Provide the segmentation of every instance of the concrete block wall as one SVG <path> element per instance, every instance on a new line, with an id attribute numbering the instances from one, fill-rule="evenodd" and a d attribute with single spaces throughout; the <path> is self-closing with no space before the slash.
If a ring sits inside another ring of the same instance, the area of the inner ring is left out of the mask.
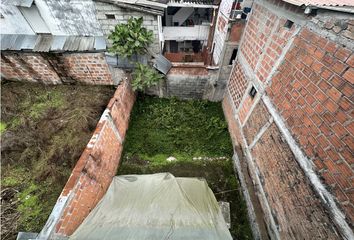
<path id="1" fill-rule="evenodd" d="M 112 85 L 113 83 L 112 77 L 107 64 L 104 53 L 42 53 L 26 52 L 3 51 L 1 54 L 1 76 L 6 79 L 22 81 L 39 82 L 46 84 L 60 84 L 68 82 L 71 83 L 97 84 L 102 85 Z"/>
<path id="2" fill-rule="evenodd" d="M 240 37 L 245 26 L 245 22 L 234 22 L 231 27 L 228 36 L 229 38 L 223 46 L 224 48 L 221 54 L 221 58 L 219 68 L 211 69 L 213 68 L 208 68 L 204 65 L 199 63 L 177 63 L 178 61 L 182 61 L 182 57 L 166 55 L 169 59 L 175 59 L 173 66 L 167 75 L 165 81 L 159 85 L 151 88 L 146 91 L 148 94 L 155 95 L 162 97 L 178 97 L 184 99 L 207 99 L 211 101 L 221 101 L 224 95 L 227 83 L 232 67 L 229 63 L 234 49 L 238 47 L 240 39 Z M 207 54 L 206 52 L 201 54 Z"/>
<path id="3" fill-rule="evenodd" d="M 122 146 L 128 126 L 130 114 L 135 100 L 135 95 L 131 88 L 129 81 L 125 80 L 118 87 L 113 97 L 110 101 L 100 120 L 97 125 L 92 137 L 73 170 L 47 222 L 39 236 L 39 239 L 55 238 L 61 236 L 70 236 L 79 226 L 104 195 L 117 171 L 122 151 Z"/>
<path id="4" fill-rule="evenodd" d="M 230 134 L 233 135 L 235 149 L 242 148 L 246 158 L 239 160 L 246 162 L 260 201 L 270 235 L 277 239 L 353 239 L 354 203 L 354 174 L 353 169 L 354 150 L 353 113 L 354 77 L 353 54 L 354 44 L 348 31 L 352 32 L 353 16 L 337 12 L 333 14 L 320 9 L 315 16 L 306 16 L 302 9 L 278 0 L 255 1 L 241 41 L 240 49 L 229 80 L 227 92 L 223 102 L 225 114 L 229 123 Z M 253 98 L 249 92 L 253 86 L 258 92 Z M 287 21 L 294 22 L 291 27 L 284 26 Z"/>
<path id="5" fill-rule="evenodd" d="M 224 92 L 226 88 L 226 81 L 220 82 L 217 81 L 218 74 L 218 70 L 207 69 L 206 67 L 202 65 L 183 64 L 174 63 L 174 65 L 166 76 L 166 79 L 162 81 L 159 85 L 146 89 L 146 93 L 150 95 L 156 95 L 162 97 L 177 97 L 181 99 L 206 99 L 212 101 L 221 101 L 223 98 Z"/>
<path id="6" fill-rule="evenodd" d="M 149 30 L 153 31 L 154 35 L 153 43 L 150 46 L 151 51 L 155 53 L 160 53 L 158 34 L 158 24 L 157 15 L 150 14 L 143 12 L 136 11 L 129 9 L 120 7 L 112 4 L 95 1 L 96 11 L 96 16 L 107 39 L 107 46 L 110 47 L 112 43 L 108 38 L 110 34 L 114 29 L 117 24 L 126 23 L 128 19 L 132 17 L 136 18 L 143 17 L 143 26 Z M 110 15 L 114 15 L 116 19 L 108 19 L 106 14 Z"/>

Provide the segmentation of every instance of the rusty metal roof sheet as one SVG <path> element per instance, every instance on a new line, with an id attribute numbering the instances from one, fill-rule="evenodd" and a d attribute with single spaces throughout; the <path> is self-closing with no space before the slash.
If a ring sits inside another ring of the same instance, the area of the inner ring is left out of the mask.
<path id="1" fill-rule="evenodd" d="M 104 37 L 95 37 L 73 36 L 63 36 L 43 35 L 39 35 L 1 34 L 1 50 L 11 50 L 15 51 L 24 50 L 32 50 L 36 52 L 64 51 L 106 51 L 106 43 Z"/>
<path id="2" fill-rule="evenodd" d="M 318 8 L 328 9 L 338 11 L 349 12 L 353 13 L 354 11 L 354 0 L 284 0 L 282 1 L 287 2 L 294 5 L 301 6 L 317 7 Z"/>
<path id="3" fill-rule="evenodd" d="M 165 75 L 167 74 L 172 67 L 172 65 L 170 61 L 162 55 L 160 54 L 158 54 L 155 58 L 155 64 L 153 66 L 159 71 Z"/>

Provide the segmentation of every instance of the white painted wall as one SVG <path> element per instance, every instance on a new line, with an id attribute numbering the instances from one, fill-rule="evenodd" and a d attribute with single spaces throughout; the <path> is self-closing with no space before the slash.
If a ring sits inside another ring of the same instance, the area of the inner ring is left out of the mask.
<path id="1" fill-rule="evenodd" d="M 208 25 L 194 25 L 196 26 L 180 27 L 163 27 L 163 30 L 164 40 L 174 40 L 178 41 L 191 40 L 197 40 L 206 41 L 208 38 L 210 26 Z"/>

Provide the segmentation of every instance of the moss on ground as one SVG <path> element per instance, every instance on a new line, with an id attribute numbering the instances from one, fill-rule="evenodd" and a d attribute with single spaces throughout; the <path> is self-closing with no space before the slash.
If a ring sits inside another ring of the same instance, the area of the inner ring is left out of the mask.
<path id="1" fill-rule="evenodd" d="M 2 194 L 2 224 L 1 239 L 15 239 L 18 231 L 24 231 L 37 232 L 41 230 L 73 168 L 90 138 L 93 131 L 99 119 L 114 91 L 113 87 L 81 86 L 46 86 L 39 84 L 30 84 L 11 82 L 2 82 L 1 101 L 1 160 L 2 174 L 1 178 Z"/>
<path id="2" fill-rule="evenodd" d="M 247 209 L 240 190 L 238 181 L 235 177 L 231 158 L 233 153 L 233 149 L 220 103 L 215 103 L 204 101 L 182 101 L 175 99 L 162 99 L 146 96 L 139 96 L 133 110 L 130 124 L 125 141 L 121 166 L 118 171 L 118 175 L 131 174 L 147 174 L 161 172 L 169 172 L 178 177 L 204 177 L 213 191 L 218 201 L 225 201 L 230 202 L 231 212 L 231 227 L 230 231 L 234 239 L 253 239 L 247 216 Z M 177 160 L 169 162 L 165 159 L 173 156 Z"/>

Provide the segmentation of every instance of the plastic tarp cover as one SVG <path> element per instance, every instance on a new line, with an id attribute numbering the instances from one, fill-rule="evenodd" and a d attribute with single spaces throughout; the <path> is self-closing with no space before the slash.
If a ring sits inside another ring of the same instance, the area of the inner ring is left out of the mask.
<path id="1" fill-rule="evenodd" d="M 192 239 L 194 240 L 201 239 L 205 240 L 232 239 L 218 204 L 213 193 L 204 179 L 192 178 L 177 178 L 168 172 L 148 175 L 127 175 L 114 177 L 114 178 L 106 194 L 70 238 L 71 239 L 105 239 L 140 240 L 147 239 L 151 240 L 166 239 Z"/>

